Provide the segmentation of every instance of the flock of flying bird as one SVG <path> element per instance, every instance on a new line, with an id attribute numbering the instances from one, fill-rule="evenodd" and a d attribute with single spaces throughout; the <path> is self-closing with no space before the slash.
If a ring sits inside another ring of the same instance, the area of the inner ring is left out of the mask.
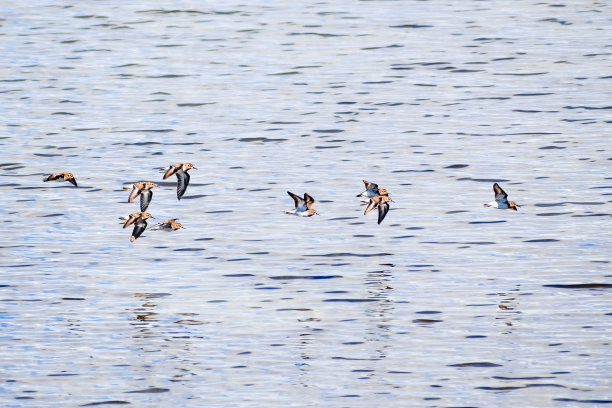
<path id="1" fill-rule="evenodd" d="M 146 211 L 152 199 L 153 195 L 152 189 L 158 185 L 150 181 L 135 182 L 131 187 L 131 191 L 128 198 L 128 203 L 132 202 L 140 195 L 140 212 L 131 213 L 126 217 L 118 218 L 123 221 L 123 228 L 134 225 L 130 241 L 133 242 L 146 230 L 148 225 L 146 220 L 153 217 Z M 189 184 L 190 178 L 188 171 L 195 168 L 193 164 L 189 163 L 176 163 L 162 170 L 164 173 L 163 179 L 165 180 L 175 174 L 177 178 L 177 197 L 179 201 L 182 198 Z M 152 230 L 174 231 L 184 227 L 174 218 L 159 223 L 148 229 Z M 78 187 L 75 177 L 72 173 L 55 173 L 43 178 L 43 182 L 50 181 L 68 181 L 76 187 Z"/>
<path id="2" fill-rule="evenodd" d="M 140 195 L 140 212 L 131 213 L 128 217 L 119 217 L 123 221 L 123 229 L 134 224 L 130 242 L 134 242 L 147 228 L 147 219 L 152 218 L 151 214 L 146 211 L 151 201 L 153 194 L 152 189 L 158 185 L 150 180 L 133 183 L 128 199 L 128 203 L 133 202 Z M 383 221 L 389 210 L 389 202 L 393 202 L 386 188 L 379 188 L 377 184 L 363 180 L 366 190 L 356 196 L 370 201 L 362 201 L 362 205 L 367 205 L 364 216 L 377 207 L 378 210 L 378 225 Z M 177 176 L 177 196 L 178 200 L 182 199 L 190 180 L 189 170 L 196 169 L 192 163 L 176 163 L 162 170 L 164 174 L 164 180 L 173 175 Z M 319 213 L 311 207 L 315 201 L 313 197 L 306 193 L 301 197 L 287 190 L 288 195 L 292 197 L 296 208 L 285 213 L 303 217 L 309 217 Z M 493 188 L 496 200 L 483 206 L 501 209 L 510 209 L 517 211 L 518 204 L 507 199 L 507 193 L 495 182 Z M 153 226 L 148 230 L 174 231 L 184 227 L 175 219 L 166 220 Z M 55 173 L 45 177 L 42 181 L 67 181 L 78 187 L 75 177 L 72 173 Z"/>

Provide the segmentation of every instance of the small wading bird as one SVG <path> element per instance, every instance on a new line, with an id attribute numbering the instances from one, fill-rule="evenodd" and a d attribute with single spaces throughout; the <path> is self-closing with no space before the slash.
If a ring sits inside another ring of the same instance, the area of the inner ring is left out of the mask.
<path id="1" fill-rule="evenodd" d="M 175 174 L 177 178 L 177 197 L 179 201 L 184 194 L 186 190 L 190 180 L 190 176 L 187 172 L 192 168 L 197 170 L 192 163 L 176 163 L 163 170 L 165 172 L 163 178 L 164 180 Z"/>
<path id="2" fill-rule="evenodd" d="M 482 204 L 486 207 L 491 207 L 501 209 L 511 209 L 517 211 L 517 207 L 521 207 L 517 203 L 507 200 L 507 195 L 503 189 L 496 183 L 492 186 L 495 194 L 495 201 L 488 203 Z"/>
<path id="3" fill-rule="evenodd" d="M 370 198 L 375 197 L 379 195 L 379 188 L 377 184 L 368 182 L 369 181 L 363 180 L 362 180 L 365 185 L 366 190 L 363 192 L 357 195 L 357 197 L 361 197 L 366 198 L 366 201 L 362 201 L 363 203 L 367 203 L 367 199 Z"/>
<path id="4" fill-rule="evenodd" d="M 292 214 L 298 216 L 305 217 L 309 217 L 315 214 L 319 214 L 315 210 L 311 208 L 312 205 L 315 201 L 311 196 L 306 193 L 304 194 L 304 198 L 302 198 L 293 193 L 287 191 L 288 195 L 292 197 L 295 203 L 295 209 L 290 211 L 286 211 L 287 214 Z"/>
<path id="5" fill-rule="evenodd" d="M 128 199 L 128 203 L 131 203 L 136 197 L 141 196 L 140 201 L 140 207 L 142 213 L 148 208 L 153 195 L 151 189 L 158 185 L 149 181 L 144 182 L 140 182 L 134 183 Z"/>
<path id="6" fill-rule="evenodd" d="M 181 223 L 176 222 L 177 218 L 173 219 L 166 220 L 151 227 L 149 230 L 156 231 L 154 230 L 159 230 L 168 232 L 175 231 L 181 228 L 184 228 Z"/>
<path id="7" fill-rule="evenodd" d="M 375 208 L 378 208 L 378 225 L 382 222 L 389 210 L 389 206 L 388 202 L 390 202 L 393 200 L 389 197 L 387 189 L 381 188 L 378 191 L 379 195 L 371 197 L 369 203 L 364 212 L 364 216 L 369 212 Z"/>
<path id="8" fill-rule="evenodd" d="M 152 218 L 151 214 L 146 212 L 138 212 L 128 215 L 127 219 L 123 225 L 123 229 L 134 223 L 134 228 L 132 234 L 130 238 L 130 242 L 134 242 L 145 230 L 147 228 L 147 224 L 146 220 L 149 218 Z M 125 219 L 125 217 L 119 219 Z"/>
<path id="9" fill-rule="evenodd" d="M 52 181 L 67 181 L 74 185 L 76 187 L 78 187 L 76 180 L 73 174 L 71 173 L 55 173 L 50 175 L 43 178 L 43 182 Z"/>

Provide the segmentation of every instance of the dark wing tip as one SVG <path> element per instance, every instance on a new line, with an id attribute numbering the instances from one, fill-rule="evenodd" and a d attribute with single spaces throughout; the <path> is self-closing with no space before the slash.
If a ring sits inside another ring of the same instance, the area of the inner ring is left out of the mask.
<path id="1" fill-rule="evenodd" d="M 128 218 L 123 225 L 124 230 L 125 228 L 135 222 L 135 218 L 131 216 L 128 216 Z"/>
<path id="2" fill-rule="evenodd" d="M 496 198 L 498 197 L 496 196 L 502 196 L 507 197 L 507 195 L 504 190 L 500 187 L 498 183 L 494 183 L 493 188 Z"/>
<path id="3" fill-rule="evenodd" d="M 388 203 L 384 202 L 383 202 L 379 205 L 378 214 L 378 224 L 379 224 L 383 221 L 387 214 L 389 210 L 389 206 Z"/>
<path id="4" fill-rule="evenodd" d="M 301 199 L 300 197 L 293 193 L 289 191 L 287 191 L 288 195 L 293 199 L 296 207 L 297 208 Z"/>
<path id="5" fill-rule="evenodd" d="M 173 165 L 171 165 L 166 169 L 162 169 L 166 171 L 165 172 L 163 178 L 164 180 L 171 176 L 174 172 L 174 168 Z"/>
<path id="6" fill-rule="evenodd" d="M 313 204 L 315 202 L 314 198 L 307 193 L 304 193 L 304 199 L 306 203 Z"/>

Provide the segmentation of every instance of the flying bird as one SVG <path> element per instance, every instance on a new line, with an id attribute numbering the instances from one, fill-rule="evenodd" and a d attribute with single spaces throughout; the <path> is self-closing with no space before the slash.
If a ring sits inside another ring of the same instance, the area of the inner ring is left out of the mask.
<path id="1" fill-rule="evenodd" d="M 517 212 L 517 207 L 521 207 L 517 203 L 507 200 L 507 193 L 496 183 L 492 186 L 495 194 L 495 201 L 488 203 L 483 204 L 486 207 L 491 207 L 501 209 L 511 209 Z"/>
<path id="2" fill-rule="evenodd" d="M 379 195 L 370 198 L 369 203 L 364 212 L 364 216 L 369 212 L 375 208 L 378 208 L 378 225 L 383 221 L 389 210 L 389 202 L 394 201 L 389 197 L 387 189 L 382 188 L 378 189 Z"/>
<path id="3" fill-rule="evenodd" d="M 319 214 L 315 210 L 311 208 L 312 205 L 315 201 L 311 196 L 305 193 L 303 198 L 302 198 L 295 194 L 288 191 L 287 192 L 293 199 L 295 203 L 295 209 L 290 211 L 286 211 L 287 214 L 293 214 L 297 216 L 305 217 L 309 217 L 315 214 Z"/>
<path id="4" fill-rule="evenodd" d="M 151 189 L 158 185 L 154 183 L 149 181 L 142 182 L 138 182 L 133 184 L 128 200 L 129 203 L 133 202 L 134 199 L 140 195 L 140 207 L 142 213 L 148 208 L 153 195 Z"/>
<path id="5" fill-rule="evenodd" d="M 74 185 L 76 187 L 78 187 L 76 180 L 73 174 L 71 173 L 54 173 L 43 178 L 43 182 L 52 181 L 67 181 Z"/>
<path id="6" fill-rule="evenodd" d="M 175 231 L 179 229 L 184 228 L 181 223 L 176 222 L 177 218 L 173 219 L 166 220 L 151 227 L 150 230 L 159 230 L 168 232 Z"/>
<path id="7" fill-rule="evenodd" d="M 186 190 L 190 180 L 190 176 L 187 172 L 192 168 L 197 170 L 192 163 L 177 163 L 169 166 L 168 168 L 164 169 L 165 171 L 163 178 L 164 180 L 175 174 L 177 178 L 177 197 L 179 201 L 184 194 Z"/>
<path id="8" fill-rule="evenodd" d="M 362 180 L 365 185 L 366 190 L 363 192 L 357 195 L 357 197 L 362 197 L 367 199 L 370 198 L 375 197 L 379 195 L 379 188 L 377 184 L 369 182 L 365 180 Z"/>
<path id="9" fill-rule="evenodd" d="M 146 220 L 152 217 L 150 213 L 144 212 L 137 212 L 129 215 L 128 219 L 124 222 L 123 229 L 134 223 L 134 228 L 132 234 L 130 238 L 130 242 L 134 242 L 145 230 L 147 228 L 147 224 Z"/>

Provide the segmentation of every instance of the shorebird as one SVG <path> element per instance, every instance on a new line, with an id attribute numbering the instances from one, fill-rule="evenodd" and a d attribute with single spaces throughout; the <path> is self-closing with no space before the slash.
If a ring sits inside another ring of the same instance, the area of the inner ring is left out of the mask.
<path id="1" fill-rule="evenodd" d="M 365 185 L 366 190 L 363 192 L 357 195 L 357 197 L 370 198 L 375 197 L 379 195 L 379 188 L 377 184 L 368 182 L 369 181 L 363 180 L 362 180 Z"/>
<path id="2" fill-rule="evenodd" d="M 495 194 L 495 201 L 488 203 L 482 204 L 486 207 L 491 207 L 501 209 L 511 209 L 517 211 L 517 207 L 521 207 L 517 203 L 507 200 L 507 193 L 496 183 L 492 186 Z"/>
<path id="3" fill-rule="evenodd" d="M 74 185 L 76 187 L 78 187 L 76 180 L 73 174 L 71 173 L 55 173 L 50 175 L 43 178 L 43 182 L 52 181 L 67 181 Z"/>
<path id="4" fill-rule="evenodd" d="M 378 191 L 379 195 L 370 198 L 369 203 L 364 212 L 364 216 L 369 212 L 375 208 L 378 208 L 378 225 L 382 222 L 389 210 L 389 204 L 387 204 L 393 200 L 389 197 L 387 189 L 381 188 Z"/>
<path id="5" fill-rule="evenodd" d="M 181 228 L 184 228 L 181 223 L 176 222 L 177 218 L 173 219 L 169 219 L 155 225 L 148 229 L 155 231 L 154 230 L 168 231 L 167 232 L 175 231 Z"/>
<path id="6" fill-rule="evenodd" d="M 154 183 L 149 181 L 145 181 L 143 182 L 138 182 L 133 184 L 132 189 L 129 196 L 128 201 L 130 203 L 139 195 L 141 196 L 140 201 L 140 208 L 143 213 L 148 207 L 152 198 L 153 192 L 150 190 L 158 185 Z"/>
<path id="7" fill-rule="evenodd" d="M 129 215 L 128 219 L 124 222 L 123 229 L 134 223 L 134 228 L 132 234 L 130 238 L 130 242 L 134 242 L 145 230 L 147 228 L 147 224 L 146 219 L 151 218 L 151 214 L 146 212 L 137 212 Z"/>
<path id="8" fill-rule="evenodd" d="M 177 196 L 179 201 L 184 194 L 186 190 L 190 180 L 190 176 L 187 172 L 192 168 L 197 170 L 192 163 L 177 163 L 169 166 L 168 168 L 164 169 L 165 171 L 163 178 L 164 180 L 170 177 L 171 175 L 176 174 L 178 182 L 177 185 Z"/>
<path id="9" fill-rule="evenodd" d="M 305 217 L 309 217 L 315 214 L 319 214 L 315 210 L 311 208 L 312 205 L 315 201 L 311 196 L 306 193 L 304 195 L 304 199 L 288 191 L 287 192 L 293 199 L 295 203 L 295 209 L 290 211 L 286 211 L 287 214 L 293 214 L 297 216 Z"/>

